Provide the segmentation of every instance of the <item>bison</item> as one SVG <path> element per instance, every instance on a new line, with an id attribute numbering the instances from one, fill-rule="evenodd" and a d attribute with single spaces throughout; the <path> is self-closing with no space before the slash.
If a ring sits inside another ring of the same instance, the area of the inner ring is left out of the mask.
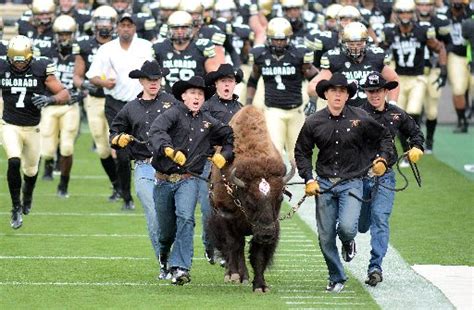
<path id="1" fill-rule="evenodd" d="M 213 211 L 208 223 L 207 228 L 216 248 L 221 252 L 227 264 L 224 280 L 239 283 L 245 283 L 249 281 L 249 276 L 245 260 L 245 236 L 253 235 L 250 242 L 249 259 L 254 272 L 253 287 L 254 292 L 269 292 L 264 276 L 264 272 L 271 263 L 278 243 L 280 230 L 279 216 L 285 184 L 292 178 L 295 172 L 295 168 L 293 164 L 290 172 L 286 175 L 286 167 L 280 154 L 274 146 L 269 135 L 263 113 L 257 108 L 250 106 L 245 106 L 232 119 L 230 123 L 234 131 L 234 148 L 235 158 L 232 164 L 219 171 L 214 166 L 211 178 L 211 203 L 213 207 Z"/>

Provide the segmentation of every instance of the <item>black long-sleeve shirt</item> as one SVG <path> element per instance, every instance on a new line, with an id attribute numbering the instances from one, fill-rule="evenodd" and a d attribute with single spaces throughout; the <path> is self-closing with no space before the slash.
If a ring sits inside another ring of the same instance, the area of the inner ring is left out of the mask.
<path id="1" fill-rule="evenodd" d="M 385 103 L 385 108 L 381 111 L 376 110 L 370 103 L 366 102 L 361 108 L 368 112 L 370 116 L 374 118 L 378 123 L 389 129 L 391 135 L 393 139 L 397 136 L 399 132 L 407 136 L 410 147 L 416 147 L 423 151 L 424 138 L 423 134 L 415 120 L 402 109 L 395 105 L 387 103 Z M 388 162 L 388 166 L 392 167 L 396 162 L 398 155 L 395 147 L 393 155 Z"/>
<path id="2" fill-rule="evenodd" d="M 232 100 L 226 100 L 221 98 L 215 93 L 210 99 L 205 102 L 202 108 L 203 111 L 209 111 L 212 116 L 225 124 L 229 124 L 232 117 L 241 109 L 242 105 L 238 100 L 238 96 L 234 94 Z"/>
<path id="3" fill-rule="evenodd" d="M 155 169 L 160 172 L 166 174 L 191 172 L 201 174 L 206 161 L 212 146 L 221 145 L 222 149 L 221 153 L 227 160 L 231 160 L 233 155 L 233 133 L 231 127 L 212 117 L 209 112 L 200 111 L 195 115 L 181 102 L 156 118 L 151 127 L 149 136 L 152 149 L 154 154 L 152 164 Z M 166 147 L 170 147 L 177 151 L 182 151 L 186 157 L 186 162 L 183 167 L 179 166 L 166 156 L 164 151 Z"/>
<path id="4" fill-rule="evenodd" d="M 340 178 L 347 179 L 364 176 L 367 172 L 366 168 L 373 158 L 369 158 L 366 148 L 371 147 L 376 147 L 374 152 L 388 161 L 393 155 L 393 142 L 389 131 L 372 118 L 362 109 L 346 105 L 339 116 L 333 116 L 327 108 L 317 112 L 307 118 L 298 137 L 295 148 L 295 157 L 299 175 L 307 181 L 313 178 L 312 169 L 313 171 L 312 160 L 313 150 L 315 146 L 319 149 L 316 165 L 316 172 L 318 176 L 326 178 Z"/>
<path id="5" fill-rule="evenodd" d="M 130 134 L 142 141 L 147 141 L 151 125 L 158 115 L 172 107 L 177 101 L 174 97 L 169 94 L 161 91 L 154 100 L 145 100 L 141 99 L 142 93 L 139 94 L 137 98 L 126 104 L 117 114 L 112 123 L 109 131 L 110 135 L 110 141 L 118 134 L 123 133 Z M 152 157 L 152 153 L 145 143 L 143 144 L 133 141 L 126 147 L 134 160 L 141 160 Z M 118 148 L 118 146 L 113 146 L 114 148 Z"/>

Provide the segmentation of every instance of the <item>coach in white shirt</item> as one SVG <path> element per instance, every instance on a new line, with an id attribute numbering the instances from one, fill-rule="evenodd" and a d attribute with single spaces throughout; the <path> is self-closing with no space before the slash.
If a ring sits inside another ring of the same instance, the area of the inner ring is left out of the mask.
<path id="1" fill-rule="evenodd" d="M 137 79 L 130 79 L 128 75 L 132 71 L 136 69 L 140 69 L 145 61 L 153 59 L 151 42 L 137 37 L 135 20 L 130 14 L 124 13 L 118 21 L 117 28 L 118 38 L 104 44 L 98 49 L 90 68 L 86 75 L 93 84 L 103 88 L 106 96 L 105 105 L 105 114 L 109 127 L 116 115 L 127 102 L 136 98 L 138 94 L 142 91 L 142 87 Z M 117 170 L 122 198 L 124 199 L 123 210 L 133 210 L 134 206 L 130 191 L 131 172 L 130 165 L 130 160 L 126 149 L 116 150 L 117 156 Z"/>

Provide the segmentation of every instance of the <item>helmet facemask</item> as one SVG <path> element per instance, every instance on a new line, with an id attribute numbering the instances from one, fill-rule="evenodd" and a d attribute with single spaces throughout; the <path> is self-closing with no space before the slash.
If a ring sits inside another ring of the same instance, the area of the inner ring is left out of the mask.
<path id="1" fill-rule="evenodd" d="M 74 37 L 74 34 L 70 32 L 59 32 L 55 34 L 55 39 L 58 45 L 60 52 L 65 55 L 70 54 L 72 50 L 72 45 Z"/>
<path id="2" fill-rule="evenodd" d="M 288 38 L 281 39 L 275 38 L 269 38 L 268 41 L 268 43 L 271 49 L 272 53 L 278 56 L 279 56 L 283 55 L 288 48 L 290 43 L 290 39 Z"/>
<path id="3" fill-rule="evenodd" d="M 114 32 L 115 28 L 113 23 L 112 23 L 110 19 L 98 19 L 94 21 L 95 33 L 96 33 L 101 37 L 103 38 L 107 38 L 111 37 Z"/>
<path id="4" fill-rule="evenodd" d="M 284 16 L 290 23 L 294 31 L 297 30 L 301 29 L 305 26 L 304 25 L 302 18 L 302 12 L 301 8 L 297 7 L 287 7 L 289 8 L 284 8 L 284 12 L 285 12 Z"/>
<path id="5" fill-rule="evenodd" d="M 52 26 L 54 15 L 53 13 L 42 13 L 38 14 L 34 14 L 33 17 L 33 22 L 35 26 L 42 26 L 48 28 Z"/>
<path id="6" fill-rule="evenodd" d="M 397 12 L 396 13 L 396 17 L 399 24 L 400 25 L 404 26 L 408 26 L 411 25 L 414 20 L 414 12 L 412 11 L 399 11 Z"/>
<path id="7" fill-rule="evenodd" d="M 352 59 L 355 60 L 359 59 L 361 57 L 365 56 L 367 42 L 365 41 L 350 41 L 342 43 L 342 47 L 343 51 Z"/>
<path id="8" fill-rule="evenodd" d="M 191 40 L 193 33 L 193 28 L 190 26 L 175 26 L 171 27 L 170 25 L 168 33 L 168 38 L 175 43 L 179 44 L 183 44 Z"/>

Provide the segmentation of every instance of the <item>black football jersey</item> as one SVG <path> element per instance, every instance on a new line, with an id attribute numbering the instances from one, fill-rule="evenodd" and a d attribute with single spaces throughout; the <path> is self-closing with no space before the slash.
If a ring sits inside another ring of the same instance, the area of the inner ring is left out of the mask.
<path id="1" fill-rule="evenodd" d="M 400 75 L 413 76 L 424 75 L 426 41 L 430 39 L 436 38 L 436 33 L 434 27 L 428 22 L 415 23 L 411 32 L 406 34 L 401 34 L 399 27 L 392 24 L 387 25 L 384 29 L 384 46 L 389 47 L 392 51 L 396 66 L 395 71 Z"/>
<path id="2" fill-rule="evenodd" d="M 97 41 L 95 37 L 91 37 L 89 38 L 85 38 L 74 43 L 73 44 L 73 48 L 72 52 L 74 55 L 78 55 L 84 60 L 85 64 L 85 72 L 88 71 L 95 56 L 101 44 Z M 102 88 L 98 88 L 98 90 L 94 92 L 90 92 L 90 95 L 97 97 L 103 97 L 105 96 Z"/>
<path id="3" fill-rule="evenodd" d="M 436 33 L 436 39 L 444 43 L 445 47 L 449 46 L 451 42 L 451 38 L 450 34 L 451 30 L 451 26 L 450 22 L 445 15 L 439 14 L 432 16 L 429 22 L 433 25 Z M 438 65 L 438 55 L 432 51 L 426 46 L 425 49 L 425 66 L 429 67 L 433 67 Z"/>
<path id="4" fill-rule="evenodd" d="M 365 102 L 367 97 L 364 91 L 358 86 L 365 83 L 366 77 L 373 71 L 381 72 L 385 65 L 385 54 L 383 49 L 374 46 L 366 48 L 366 53 L 361 63 L 356 63 L 349 57 L 338 47 L 325 53 L 321 59 L 321 69 L 327 69 L 334 73 L 338 72 L 344 74 L 349 82 L 355 82 L 358 87 L 358 90 L 354 96 L 348 100 L 347 104 L 354 106 L 360 106 Z"/>
<path id="5" fill-rule="evenodd" d="M 136 21 L 136 32 L 138 37 L 141 38 L 151 41 L 157 37 L 157 27 L 155 18 L 150 14 L 146 13 L 136 13 L 138 14 L 134 14 L 134 18 Z"/>
<path id="6" fill-rule="evenodd" d="M 66 89 L 70 90 L 74 89 L 73 81 L 73 77 L 75 62 L 75 55 L 72 54 L 72 50 L 68 55 L 62 55 L 59 51 L 56 44 L 53 49 L 39 50 L 39 55 L 35 54 L 35 56 L 41 56 L 46 57 L 52 60 L 56 65 L 56 72 L 55 74 L 59 81 L 64 85 Z"/>
<path id="7" fill-rule="evenodd" d="M 165 77 L 166 83 L 166 91 L 170 92 L 172 85 L 179 80 L 188 80 L 193 76 L 199 76 L 204 77 L 205 73 L 205 68 L 204 64 L 207 59 L 215 56 L 215 45 L 208 39 L 196 39 L 192 41 L 184 51 L 176 51 L 173 47 L 171 40 L 167 39 L 162 42 L 155 43 L 153 46 L 155 57 L 158 62 L 161 66 L 170 70 L 170 73 Z"/>
<path id="8" fill-rule="evenodd" d="M 8 48 L 8 41 L 2 40 L 0 40 L 0 56 L 6 56 Z"/>
<path id="9" fill-rule="evenodd" d="M 469 18 L 467 14 L 457 18 L 452 15 L 451 11 L 447 11 L 447 17 L 451 24 L 451 31 L 450 33 L 451 37 L 451 41 L 447 48 L 447 52 L 452 52 L 459 56 L 466 57 L 467 53 L 466 42 L 462 34 L 462 21 L 467 18 Z"/>
<path id="10" fill-rule="evenodd" d="M 238 14 L 237 15 L 236 22 L 243 24 L 248 24 L 249 22 L 250 17 L 259 13 L 258 1 L 256 0 L 237 0 L 239 1 L 234 1 L 236 2 Z"/>
<path id="11" fill-rule="evenodd" d="M 314 51 L 314 64 L 316 68 L 320 68 L 322 55 L 328 51 L 338 46 L 338 40 L 339 36 L 337 31 L 321 31 L 314 28 L 305 38 L 305 45 L 310 49 Z"/>
<path id="12" fill-rule="evenodd" d="M 55 74 L 56 68 L 55 64 L 50 59 L 44 58 L 33 58 L 28 69 L 22 73 L 18 73 L 12 70 L 9 63 L 5 57 L 0 57 L 0 87 L 2 91 L 2 95 L 4 102 L 3 120 L 7 123 L 19 126 L 35 126 L 39 124 L 41 116 L 41 111 L 34 106 L 31 99 L 34 95 L 49 94 L 45 85 L 45 81 L 49 75 Z"/>
<path id="13" fill-rule="evenodd" d="M 244 46 L 246 42 L 254 40 L 254 34 L 248 25 L 236 24 L 235 22 L 233 25 L 232 23 L 234 34 L 232 37 L 232 44 L 236 53 L 240 56 L 241 63 L 247 64 L 248 60 L 248 50 L 244 52 Z"/>
<path id="14" fill-rule="evenodd" d="M 74 18 L 76 22 L 78 27 L 78 31 L 80 35 L 84 35 L 87 30 L 89 30 L 92 17 L 91 12 L 90 10 L 82 9 L 73 9 L 72 13 L 72 17 Z"/>
<path id="15" fill-rule="evenodd" d="M 311 64 L 313 61 L 313 52 L 308 49 L 304 46 L 290 46 L 282 57 L 278 58 L 274 56 L 268 46 L 259 45 L 254 47 L 250 52 L 249 64 L 253 63 L 258 66 L 264 81 L 265 95 L 265 105 L 269 107 L 273 107 L 285 109 L 290 109 L 298 107 L 302 104 L 302 82 L 304 78 L 302 70 L 303 64 L 307 63 Z"/>

